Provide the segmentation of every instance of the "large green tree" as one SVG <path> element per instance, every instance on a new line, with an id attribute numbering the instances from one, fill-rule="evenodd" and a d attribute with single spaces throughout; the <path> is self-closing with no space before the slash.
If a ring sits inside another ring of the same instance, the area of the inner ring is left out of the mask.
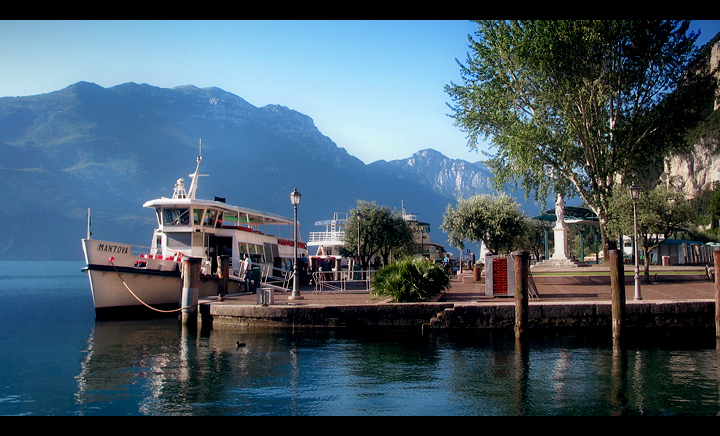
<path id="1" fill-rule="evenodd" d="M 664 21 L 479 21 L 475 37 L 469 36 L 471 50 L 465 64 L 460 63 L 463 84 L 447 84 L 446 90 L 454 101 L 451 107 L 455 124 L 468 133 L 469 147 L 474 150 L 481 141 L 490 140 L 491 150 L 487 164 L 493 172 L 498 189 L 509 182 L 520 183 L 527 192 L 535 191 L 536 199 L 544 199 L 552 191 L 579 197 L 599 216 L 603 250 L 607 254 L 609 238 L 607 234 L 608 202 L 614 188 L 633 173 L 648 174 L 648 168 L 660 162 L 667 153 L 688 148 L 682 134 L 697 122 L 701 110 L 712 96 L 707 71 L 690 66 L 696 55 L 695 41 L 698 35 L 688 31 L 688 22 Z"/>
<path id="2" fill-rule="evenodd" d="M 406 254 L 412 253 L 414 248 L 412 231 L 398 210 L 391 210 L 386 206 L 379 206 L 374 202 L 358 200 L 357 207 L 348 211 L 348 218 L 345 224 L 344 249 L 346 255 L 352 256 L 359 255 L 363 271 L 367 270 L 373 257 L 380 256 L 383 260 L 383 265 L 388 265 L 390 258 L 399 258 Z"/>
<path id="3" fill-rule="evenodd" d="M 463 250 L 465 241 L 484 242 L 490 251 L 496 254 L 501 254 L 509 252 L 518 248 L 528 229 L 527 218 L 520 209 L 519 204 L 505 194 L 497 196 L 487 194 L 483 194 L 464 199 L 459 199 L 455 208 L 448 204 L 440 228 L 447 233 L 450 244 Z"/>
<path id="4" fill-rule="evenodd" d="M 644 270 L 645 282 L 649 282 L 649 254 L 658 247 L 660 243 L 677 231 L 686 229 L 693 226 L 693 220 L 699 212 L 693 206 L 693 202 L 686 199 L 683 193 L 659 184 L 650 191 L 642 192 L 637 203 L 638 245 L 644 254 Z M 623 235 L 634 235 L 634 214 L 633 203 L 628 189 L 617 189 L 609 201 L 611 213 L 608 222 L 608 230 L 611 237 L 619 238 Z"/>

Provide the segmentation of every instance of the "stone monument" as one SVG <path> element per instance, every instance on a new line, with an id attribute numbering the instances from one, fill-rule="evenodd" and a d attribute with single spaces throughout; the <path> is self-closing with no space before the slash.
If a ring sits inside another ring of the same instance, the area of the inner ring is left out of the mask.
<path id="1" fill-rule="evenodd" d="M 555 206 L 556 223 L 553 229 L 554 233 L 554 250 L 553 254 L 550 258 L 536 264 L 535 267 L 577 267 L 578 263 L 567 256 L 568 251 L 567 236 L 567 226 L 565 220 L 565 204 L 562 195 L 558 194 Z"/>
<path id="2" fill-rule="evenodd" d="M 553 260 L 567 260 L 567 227 L 564 218 L 565 204 L 562 195 L 558 194 L 555 206 L 556 222 L 554 229 L 554 241 L 555 243 L 554 252 L 551 258 Z"/>

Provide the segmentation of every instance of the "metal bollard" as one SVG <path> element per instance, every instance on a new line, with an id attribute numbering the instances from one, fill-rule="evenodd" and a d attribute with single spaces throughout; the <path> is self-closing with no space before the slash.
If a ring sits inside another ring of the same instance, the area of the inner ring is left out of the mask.
<path id="1" fill-rule="evenodd" d="M 271 288 L 266 288 L 258 287 L 256 291 L 256 301 L 258 305 L 270 305 L 274 304 L 274 290 Z"/>

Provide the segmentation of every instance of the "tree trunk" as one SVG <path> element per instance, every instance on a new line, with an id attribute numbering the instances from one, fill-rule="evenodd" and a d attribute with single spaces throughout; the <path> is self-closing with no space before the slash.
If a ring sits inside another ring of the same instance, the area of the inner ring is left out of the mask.
<path id="1" fill-rule="evenodd" d="M 606 230 L 607 218 L 598 215 L 600 225 L 601 241 L 603 249 L 603 255 L 605 260 L 609 259 L 610 242 Z"/>

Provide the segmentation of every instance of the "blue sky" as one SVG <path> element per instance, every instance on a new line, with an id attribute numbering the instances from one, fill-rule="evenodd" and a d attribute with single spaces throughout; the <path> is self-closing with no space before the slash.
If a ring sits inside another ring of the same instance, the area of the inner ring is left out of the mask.
<path id="1" fill-rule="evenodd" d="M 468 21 L 264 21 L 0 21 L 0 97 L 34 95 L 59 90 L 79 81 L 86 81 L 109 87 L 128 82 L 144 83 L 165 88 L 183 85 L 214 86 L 239 96 L 256 106 L 280 104 L 310 116 L 323 134 L 364 162 L 405 158 L 422 149 L 433 148 L 452 158 L 479 160 L 483 155 L 468 149 L 465 134 L 453 126 L 447 105 L 449 98 L 443 89 L 444 85 L 461 80 L 455 59 L 465 60 L 469 36 L 476 26 Z M 720 21 L 693 21 L 693 30 L 702 29 L 701 39 L 704 43 L 720 31 Z"/>

